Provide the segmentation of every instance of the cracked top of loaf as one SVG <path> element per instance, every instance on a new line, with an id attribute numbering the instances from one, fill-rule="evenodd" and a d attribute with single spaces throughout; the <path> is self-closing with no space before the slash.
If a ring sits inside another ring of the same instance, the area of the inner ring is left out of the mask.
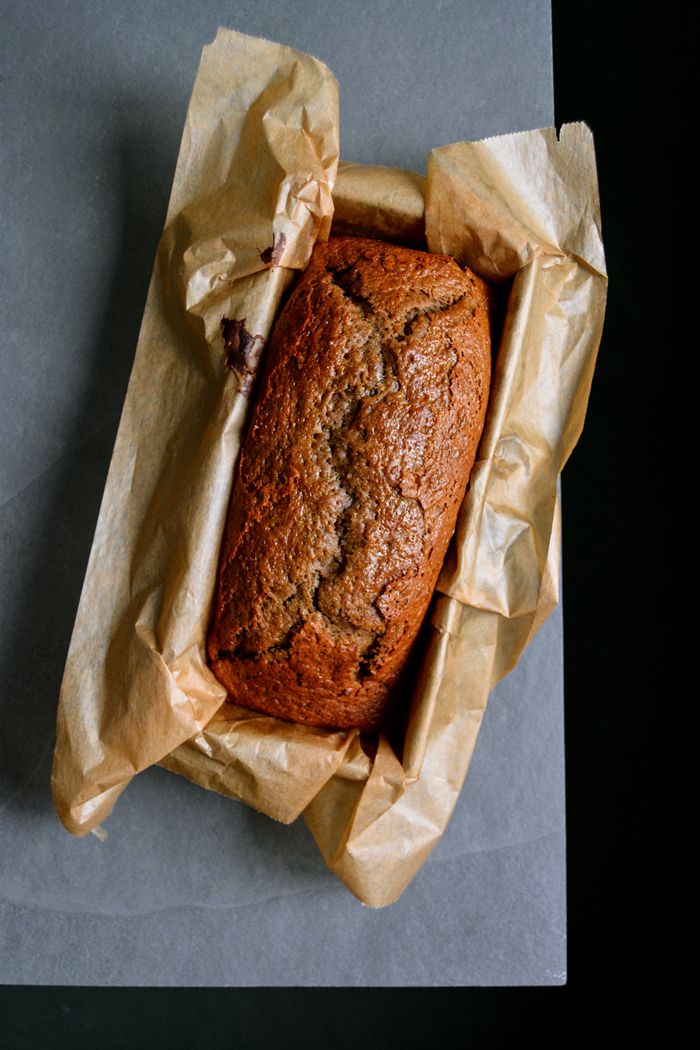
<path id="1" fill-rule="evenodd" d="M 343 237 L 319 245 L 275 325 L 251 425 L 240 455 L 222 549 L 208 650 L 211 668 L 236 703 L 292 721 L 325 726 L 376 729 L 381 725 L 394 685 L 429 604 L 474 461 L 486 411 L 490 374 L 488 295 L 484 282 L 449 258 L 363 238 Z"/>

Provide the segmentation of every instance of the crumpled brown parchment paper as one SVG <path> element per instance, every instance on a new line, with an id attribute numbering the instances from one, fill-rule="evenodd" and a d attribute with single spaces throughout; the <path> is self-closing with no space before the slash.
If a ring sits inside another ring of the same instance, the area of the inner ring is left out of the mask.
<path id="1" fill-rule="evenodd" d="M 430 153 L 427 178 L 400 170 L 338 164 L 338 86 L 328 69 L 311 55 L 222 29 L 204 51 L 189 107 L 163 236 L 158 248 L 139 341 L 66 664 L 59 707 L 52 785 L 57 812 L 68 831 L 83 835 L 106 819 L 133 775 L 156 763 L 288 823 L 303 814 L 328 866 L 364 903 L 380 907 L 397 899 L 445 830 L 467 770 L 490 689 L 508 672 L 557 601 L 560 546 L 557 479 L 582 427 L 603 319 L 606 285 L 592 137 L 581 124 L 445 146 Z M 247 416 L 249 389 L 282 297 L 332 223 L 336 231 L 367 234 L 451 254 L 508 291 L 506 316 L 495 358 L 491 400 L 479 455 L 417 654 L 418 669 L 403 740 L 366 740 L 355 731 L 331 731 L 293 725 L 230 704 L 205 663 L 205 638 L 233 472 Z M 221 319 L 236 321 L 237 354 L 225 361 Z"/>

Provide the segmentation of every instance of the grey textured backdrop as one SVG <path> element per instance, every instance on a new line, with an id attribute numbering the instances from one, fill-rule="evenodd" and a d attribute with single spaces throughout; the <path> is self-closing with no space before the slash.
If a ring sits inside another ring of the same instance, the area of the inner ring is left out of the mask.
<path id="1" fill-rule="evenodd" d="M 66 2 L 4 3 L 0 66 L 2 254 L 0 436 L 1 626 L 0 641 L 0 981 L 93 984 L 482 984 L 561 983 L 565 967 L 561 618 L 557 612 L 491 700 L 470 775 L 449 831 L 399 903 L 379 913 L 361 907 L 327 871 L 302 823 L 284 829 L 256 813 L 155 769 L 130 786 L 107 825 L 109 841 L 73 840 L 63 832 L 51 808 L 48 782 L 58 688 L 169 192 L 187 104 L 201 50 L 221 24 L 310 51 L 329 64 L 341 87 L 341 148 L 343 159 L 424 170 L 428 150 L 435 145 L 553 123 L 549 3 L 539 0 L 358 3 L 324 2 Z"/>

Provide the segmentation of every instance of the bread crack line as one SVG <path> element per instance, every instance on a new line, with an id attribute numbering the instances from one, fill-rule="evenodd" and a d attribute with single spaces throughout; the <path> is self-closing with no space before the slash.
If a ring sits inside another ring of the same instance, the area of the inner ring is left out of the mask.
<path id="1" fill-rule="evenodd" d="M 387 620 L 382 608 L 382 600 L 388 589 L 417 575 L 417 569 L 404 571 L 381 583 L 377 593 L 367 601 L 366 610 L 376 621 L 371 630 L 368 624 L 358 626 L 352 613 L 338 598 L 329 598 L 329 589 L 342 576 L 358 544 L 349 541 L 353 512 L 358 502 L 354 465 L 355 452 L 351 437 L 367 403 L 378 404 L 388 396 L 404 397 L 400 378 L 397 352 L 400 346 L 413 336 L 424 318 L 444 313 L 459 306 L 465 298 L 465 293 L 446 302 L 411 308 L 405 315 L 402 332 L 389 337 L 368 299 L 350 288 L 349 270 L 328 271 L 329 278 L 368 328 L 364 349 L 367 372 L 371 374 L 370 355 L 373 350 L 381 359 L 381 370 L 362 385 L 362 377 L 356 377 L 339 392 L 329 406 L 331 416 L 334 406 L 343 405 L 339 417 L 323 428 L 317 448 L 319 454 L 324 454 L 335 478 L 340 507 L 335 523 L 336 547 L 310 580 L 295 582 L 294 591 L 283 601 L 285 606 L 294 604 L 301 593 L 305 593 L 304 607 L 297 618 L 274 643 L 256 651 L 247 648 L 245 628 L 232 655 L 247 661 L 282 656 L 291 650 L 295 636 L 314 614 L 335 628 L 355 633 L 360 657 L 360 680 L 369 673 L 387 627 Z M 385 484 L 395 492 L 397 502 L 414 506 L 420 518 L 420 531 L 425 538 L 425 509 L 419 497 L 404 493 L 401 482 L 384 478 Z M 385 556 L 391 548 L 391 538 Z"/>

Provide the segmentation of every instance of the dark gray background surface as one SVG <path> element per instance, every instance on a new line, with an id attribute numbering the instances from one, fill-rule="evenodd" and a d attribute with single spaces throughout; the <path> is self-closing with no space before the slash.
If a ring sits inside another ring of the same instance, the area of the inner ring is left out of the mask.
<path id="1" fill-rule="evenodd" d="M 172 178 L 186 109 L 201 50 L 221 24 L 299 47 L 328 62 L 341 88 L 341 151 L 343 159 L 423 170 L 431 146 L 553 123 L 548 2 L 332 3 L 13 3 L 4 5 L 0 99 L 2 117 L 1 192 L 4 245 L 0 290 L 2 345 L 0 509 L 2 592 L 0 650 L 0 982 L 94 984 L 561 984 L 565 968 L 561 618 L 556 613 L 490 702 L 470 775 L 448 832 L 399 903 L 378 913 L 363 907 L 327 872 L 302 822 L 285 829 L 243 807 L 154 769 L 132 783 L 107 825 L 109 841 L 73 840 L 62 830 L 51 808 L 48 781 L 58 688 Z"/>

